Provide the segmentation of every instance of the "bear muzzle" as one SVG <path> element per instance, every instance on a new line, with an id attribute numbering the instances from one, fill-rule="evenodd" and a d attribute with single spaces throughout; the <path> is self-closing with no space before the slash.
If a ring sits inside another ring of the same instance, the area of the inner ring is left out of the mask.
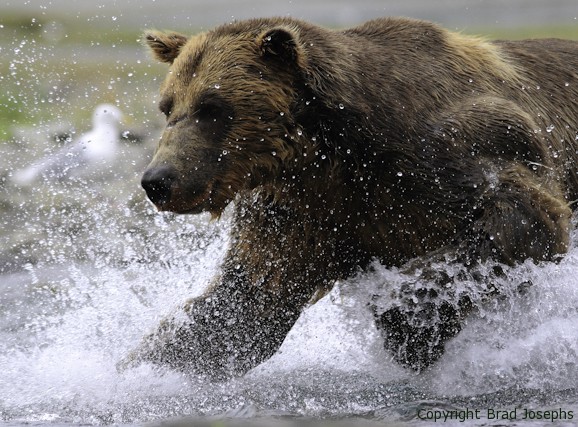
<path id="1" fill-rule="evenodd" d="M 170 201 L 171 197 L 173 183 L 177 180 L 177 174 L 171 167 L 164 166 L 147 169 L 142 176 L 141 183 L 142 187 L 144 188 L 149 199 L 158 207 L 162 206 Z"/>
<path id="2" fill-rule="evenodd" d="M 169 166 L 159 166 L 157 167 L 151 167 L 145 171 L 141 179 L 141 184 L 152 203 L 161 211 L 169 211 L 177 213 L 199 213 L 206 209 L 213 189 L 213 181 L 207 185 L 194 191 L 183 191 L 182 184 L 179 180 L 176 170 Z"/>

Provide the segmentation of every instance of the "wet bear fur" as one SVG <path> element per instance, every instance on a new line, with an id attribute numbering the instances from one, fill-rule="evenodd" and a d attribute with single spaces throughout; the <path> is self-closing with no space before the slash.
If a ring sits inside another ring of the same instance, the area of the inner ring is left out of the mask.
<path id="1" fill-rule="evenodd" d="M 397 266 L 414 277 L 387 297 L 400 300 L 388 309 L 373 308 L 386 347 L 397 362 L 420 371 L 442 355 L 444 343 L 458 333 L 466 316 L 478 302 L 470 295 L 453 295 L 453 277 L 432 267 L 437 262 L 455 263 L 482 284 L 493 276 L 476 277 L 476 267 L 491 260 L 499 265 L 512 265 L 530 258 L 536 262 L 553 260 L 567 250 L 573 202 L 577 197 L 578 43 L 564 40 L 488 41 L 447 31 L 429 22 L 394 18 L 377 19 L 347 30 L 331 30 L 285 17 L 234 22 L 192 37 L 170 32 L 148 31 L 144 38 L 157 59 L 171 66 L 160 92 L 160 108 L 168 121 L 155 154 L 141 181 L 148 195 L 160 210 L 181 213 L 209 212 L 217 218 L 229 203 L 235 202 L 230 245 L 220 273 L 202 296 L 186 302 L 127 358 L 129 364 L 146 361 L 216 378 L 240 375 L 273 355 L 306 305 L 337 282 L 349 278 L 377 261 L 386 266 Z"/>

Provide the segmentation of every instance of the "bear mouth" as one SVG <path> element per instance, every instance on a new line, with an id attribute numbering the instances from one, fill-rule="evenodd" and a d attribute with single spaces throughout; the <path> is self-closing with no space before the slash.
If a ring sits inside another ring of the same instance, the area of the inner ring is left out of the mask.
<path id="1" fill-rule="evenodd" d="M 209 207 L 214 188 L 214 181 L 210 181 L 202 192 L 198 192 L 194 194 L 183 190 L 180 186 L 174 184 L 171 188 L 171 196 L 170 200 L 157 206 L 158 211 L 165 211 L 180 214 L 197 214 L 210 209 Z"/>

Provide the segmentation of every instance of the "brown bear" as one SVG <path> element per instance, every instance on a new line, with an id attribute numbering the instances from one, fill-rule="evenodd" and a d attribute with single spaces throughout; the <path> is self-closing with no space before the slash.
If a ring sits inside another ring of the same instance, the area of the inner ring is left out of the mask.
<path id="1" fill-rule="evenodd" d="M 228 204 L 235 202 L 231 242 L 220 272 L 203 296 L 187 302 L 178 313 L 166 320 L 128 358 L 126 364 L 147 361 L 218 378 L 241 374 L 273 355 L 306 305 L 332 286 L 377 262 L 415 272 L 415 278 L 387 297 L 400 300 L 386 311 L 373 309 L 387 348 L 399 363 L 420 370 L 440 357 L 445 342 L 459 331 L 464 318 L 479 301 L 471 295 L 452 295 L 453 276 L 430 267 L 435 260 L 462 266 L 465 275 L 485 261 L 507 266 L 529 259 L 538 261 L 553 260 L 568 249 L 572 202 L 578 198 L 578 43 L 564 40 L 488 41 L 447 31 L 430 22 L 393 18 L 377 19 L 351 29 L 331 30 L 287 17 L 234 22 L 190 38 L 181 34 L 151 31 L 144 36 L 155 57 L 171 66 L 161 89 L 160 109 L 168 122 L 155 154 L 142 179 L 142 187 L 159 210 L 193 214 L 206 211 L 218 218 Z M 472 274 L 480 282 L 494 279 Z"/>

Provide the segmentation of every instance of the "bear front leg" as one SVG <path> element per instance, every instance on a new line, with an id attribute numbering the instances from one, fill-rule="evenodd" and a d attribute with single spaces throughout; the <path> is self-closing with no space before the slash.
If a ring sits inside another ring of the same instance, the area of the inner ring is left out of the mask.
<path id="1" fill-rule="evenodd" d="M 503 269 L 500 263 L 485 263 L 474 266 L 463 264 L 454 247 L 441 250 L 429 256 L 416 259 L 404 266 L 400 272 L 407 278 L 400 286 L 389 292 L 386 299 L 375 296 L 372 306 L 377 328 L 381 330 L 385 345 L 397 362 L 418 372 L 428 367 L 443 355 L 445 343 L 459 333 L 465 320 L 479 304 L 498 294 L 499 283 L 503 278 Z M 476 283 L 475 289 L 468 287 L 472 283 Z"/>
<path id="2" fill-rule="evenodd" d="M 238 271 L 233 272 L 225 272 L 204 295 L 187 301 L 176 313 L 163 320 L 156 331 L 144 338 L 143 342 L 119 366 L 120 370 L 146 362 L 208 377 L 215 380 L 220 380 L 241 375 L 273 355 L 299 316 L 302 307 L 301 300 L 289 301 L 280 297 L 267 288 L 249 284 Z"/>
<path id="3" fill-rule="evenodd" d="M 404 283 L 396 296 L 397 304 L 380 314 L 376 310 L 376 325 L 382 332 L 386 347 L 392 354 L 394 359 L 402 365 L 413 369 L 419 372 L 434 362 L 443 354 L 445 342 L 460 332 L 464 318 L 469 313 L 471 306 L 469 298 L 465 297 L 456 299 L 448 296 L 443 288 L 427 287 L 422 284 Z"/>

